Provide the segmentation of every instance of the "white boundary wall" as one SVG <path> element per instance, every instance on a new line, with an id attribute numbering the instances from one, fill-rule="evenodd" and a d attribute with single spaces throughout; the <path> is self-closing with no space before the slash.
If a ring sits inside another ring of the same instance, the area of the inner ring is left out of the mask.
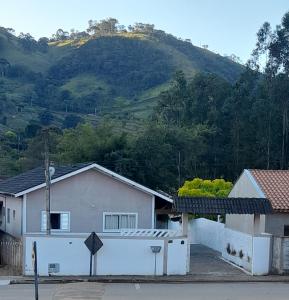
<path id="1" fill-rule="evenodd" d="M 224 230 L 224 224 L 216 222 L 203 218 L 195 219 L 190 220 L 189 225 L 189 240 L 191 244 L 201 244 L 218 251 L 222 252 L 223 248 Z"/>
<path id="2" fill-rule="evenodd" d="M 107 237 L 101 237 L 103 246 L 94 257 L 93 270 L 93 275 L 154 275 L 155 271 L 155 254 L 152 253 L 150 246 L 161 246 L 161 250 L 156 257 L 156 275 L 174 275 L 172 274 L 182 275 L 186 274 L 188 264 L 189 264 L 187 252 L 188 244 L 186 238 L 154 238 L 132 237 Z M 38 271 L 40 276 L 48 276 L 48 263 L 58 263 L 60 267 L 60 272 L 52 275 L 89 275 L 89 268 L 90 254 L 84 243 L 87 236 L 70 237 L 68 236 L 26 236 L 24 239 L 25 248 L 24 253 L 24 275 L 33 275 L 32 248 L 33 241 L 37 241 L 38 263 Z"/>
<path id="3" fill-rule="evenodd" d="M 264 275 L 269 273 L 270 269 L 271 241 L 271 235 L 267 234 L 263 234 L 256 236 L 249 235 L 244 233 L 226 228 L 223 224 L 203 218 L 194 219 L 189 222 L 189 244 L 201 244 L 211 248 L 222 253 L 223 258 L 241 267 L 252 273 L 252 275 Z"/>
<path id="4" fill-rule="evenodd" d="M 222 246 L 222 256 L 227 260 L 232 262 L 237 265 L 242 267 L 247 270 L 251 272 L 252 270 L 252 256 L 253 250 L 252 245 L 253 237 L 249 235 L 236 231 L 224 227 L 224 238 Z"/>

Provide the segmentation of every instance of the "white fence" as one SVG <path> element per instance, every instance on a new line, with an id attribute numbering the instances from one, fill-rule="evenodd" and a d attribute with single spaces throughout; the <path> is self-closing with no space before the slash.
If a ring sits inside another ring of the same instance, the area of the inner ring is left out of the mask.
<path id="1" fill-rule="evenodd" d="M 162 275 L 164 274 L 171 275 L 175 274 L 182 275 L 186 274 L 187 269 L 189 262 L 187 253 L 188 249 L 187 238 L 164 237 L 160 238 L 140 236 L 120 236 L 116 237 L 102 236 L 103 247 L 97 253 L 94 257 L 93 266 L 93 275 Z M 38 271 L 40 276 L 48 276 L 48 264 L 56 264 L 59 268 L 59 272 L 51 275 L 89 275 L 89 268 L 90 254 L 84 243 L 87 236 L 70 237 L 66 236 L 27 236 L 24 238 L 25 248 L 25 275 L 33 275 L 32 260 L 32 245 L 35 240 L 37 242 L 38 262 Z M 160 252 L 156 254 L 152 253 L 151 246 L 161 246 Z"/>
<path id="2" fill-rule="evenodd" d="M 181 236 L 181 230 L 170 230 L 152 229 L 125 229 L 121 230 L 121 236 L 134 236 L 153 237 L 174 237 Z"/>
<path id="3" fill-rule="evenodd" d="M 254 236 L 226 228 L 223 224 L 202 218 L 189 221 L 189 243 L 194 244 L 201 244 L 211 248 L 222 253 L 222 257 L 249 271 L 254 275 L 261 275 L 268 274 L 270 270 L 270 245 L 271 235 L 263 234 L 258 236 Z"/>

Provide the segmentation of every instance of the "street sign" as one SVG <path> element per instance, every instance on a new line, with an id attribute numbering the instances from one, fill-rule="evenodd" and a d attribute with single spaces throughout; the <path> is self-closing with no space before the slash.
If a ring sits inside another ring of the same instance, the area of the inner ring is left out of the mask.
<path id="1" fill-rule="evenodd" d="M 85 245 L 86 245 L 90 252 L 90 276 L 92 276 L 92 258 L 103 245 L 102 241 L 100 239 L 96 234 L 95 232 L 92 232 L 88 238 L 84 241 Z"/>
<path id="2" fill-rule="evenodd" d="M 93 256 L 103 245 L 103 244 L 99 237 L 97 236 L 95 232 L 92 232 L 88 238 L 84 242 L 87 247 Z"/>

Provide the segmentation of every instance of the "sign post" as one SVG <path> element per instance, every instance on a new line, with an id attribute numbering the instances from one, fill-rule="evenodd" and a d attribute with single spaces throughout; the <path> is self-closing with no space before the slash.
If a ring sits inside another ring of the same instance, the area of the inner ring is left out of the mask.
<path id="1" fill-rule="evenodd" d="M 34 273 L 34 277 L 35 293 L 35 300 L 38 300 L 38 280 L 37 263 L 37 245 L 35 240 L 33 243 L 32 258 Z"/>
<path id="2" fill-rule="evenodd" d="M 92 232 L 88 238 L 84 241 L 85 245 L 86 245 L 90 252 L 90 269 L 89 276 L 92 276 L 92 259 L 93 257 L 96 253 L 103 245 L 102 241 L 100 239 L 96 234 L 95 232 Z"/>

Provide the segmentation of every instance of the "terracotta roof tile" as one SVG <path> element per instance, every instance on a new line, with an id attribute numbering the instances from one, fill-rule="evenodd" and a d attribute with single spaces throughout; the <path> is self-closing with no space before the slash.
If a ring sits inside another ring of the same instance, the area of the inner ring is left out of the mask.
<path id="1" fill-rule="evenodd" d="M 279 212 L 289 212 L 289 170 L 258 170 L 254 169 L 249 171 L 253 176 L 267 199 L 270 201 L 274 211 Z"/>

